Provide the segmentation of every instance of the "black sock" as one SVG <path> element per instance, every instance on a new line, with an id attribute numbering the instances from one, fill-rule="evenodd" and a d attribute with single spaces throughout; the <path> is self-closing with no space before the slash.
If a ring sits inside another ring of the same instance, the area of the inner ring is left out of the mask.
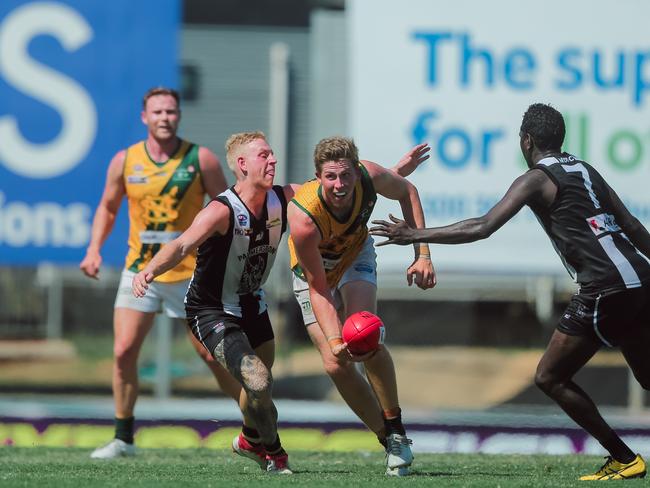
<path id="1" fill-rule="evenodd" d="M 134 417 L 130 417 L 123 419 L 115 418 L 115 438 L 123 441 L 129 444 L 134 444 Z"/>
<path id="2" fill-rule="evenodd" d="M 252 446 L 256 446 L 260 445 L 260 436 L 259 432 L 255 429 L 247 426 L 244 423 L 242 426 L 242 433 L 244 437 Z"/>
<path id="3" fill-rule="evenodd" d="M 388 419 L 384 418 L 384 423 L 387 436 L 396 433 L 401 435 L 405 435 L 405 430 L 402 422 L 401 413 L 396 418 Z"/>
<path id="4" fill-rule="evenodd" d="M 387 447 L 387 442 L 385 437 L 383 438 L 377 437 L 378 440 L 381 445 L 383 446 L 384 450 L 386 450 L 388 446 Z"/>
<path id="5" fill-rule="evenodd" d="M 608 451 L 615 460 L 626 464 L 632 462 L 636 456 L 632 450 L 623 442 L 617 434 L 613 433 L 608 438 L 601 441 L 601 445 Z"/>
<path id="6" fill-rule="evenodd" d="M 278 436 L 276 436 L 276 440 L 270 445 L 263 444 L 264 447 L 266 451 L 269 455 L 275 455 L 279 454 L 283 452 L 283 448 L 282 448 L 280 439 L 278 434 Z"/>

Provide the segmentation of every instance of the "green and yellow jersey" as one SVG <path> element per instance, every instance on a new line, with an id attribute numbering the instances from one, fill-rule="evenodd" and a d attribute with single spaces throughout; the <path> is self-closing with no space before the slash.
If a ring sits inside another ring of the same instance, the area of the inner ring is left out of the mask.
<path id="1" fill-rule="evenodd" d="M 328 285 L 333 288 L 337 285 L 344 273 L 358 255 L 368 237 L 367 223 L 376 202 L 377 196 L 371 179 L 365 167 L 360 164 L 361 176 L 357 181 L 354 190 L 354 202 L 350 216 L 344 221 L 338 220 L 328 208 L 322 196 L 322 189 L 318 180 L 312 180 L 304 184 L 296 193 L 292 201 L 295 205 L 310 217 L 320 232 L 321 238 L 319 245 L 319 250 L 322 257 Z M 293 240 L 290 235 L 288 242 L 292 270 L 299 276 L 304 279 L 303 273 L 296 256 Z"/>
<path id="2" fill-rule="evenodd" d="M 142 270 L 164 244 L 174 239 L 189 227 L 197 213 L 201 210 L 204 200 L 204 191 L 201 179 L 198 152 L 200 146 L 181 140 L 178 150 L 169 160 L 160 163 L 152 160 L 143 141 L 129 147 L 126 152 L 123 174 L 128 202 L 130 225 L 128 243 L 129 248 L 126 259 L 126 268 L 136 273 Z M 192 275 L 195 264 L 195 255 L 188 255 L 174 268 L 157 277 L 156 282 L 175 282 L 189 279 Z"/>

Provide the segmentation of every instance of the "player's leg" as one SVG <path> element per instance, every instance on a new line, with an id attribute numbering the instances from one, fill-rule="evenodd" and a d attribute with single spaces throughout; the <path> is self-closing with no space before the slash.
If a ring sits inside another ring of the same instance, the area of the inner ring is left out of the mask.
<path id="1" fill-rule="evenodd" d="M 595 404 L 588 394 L 573 381 L 574 376 L 600 348 L 599 344 L 589 337 L 568 335 L 560 331 L 556 330 L 551 338 L 546 351 L 539 363 L 535 377 L 535 384 L 562 408 L 568 416 L 595 438 L 611 455 L 617 462 L 628 463 L 635 459 L 635 455 L 603 418 Z"/>
<path id="2" fill-rule="evenodd" d="M 123 456 L 130 456 L 135 453 L 133 445 L 134 427 L 134 410 L 139 391 L 138 373 L 137 369 L 139 355 L 144 339 L 152 327 L 155 314 L 160 308 L 160 300 L 154 290 L 142 299 L 135 298 L 131 292 L 131 281 L 134 274 L 124 269 L 121 277 L 116 299 L 113 319 L 114 335 L 112 381 L 112 386 L 115 411 L 115 439 L 106 445 L 94 450 L 90 457 L 98 459 L 108 459 Z"/>
<path id="3" fill-rule="evenodd" d="M 638 310 L 629 325 L 629 333 L 621 340 L 620 347 L 623 354 L 635 377 L 641 386 L 646 390 L 650 390 L 650 354 L 647 353 L 650 351 L 650 287 L 643 287 L 634 291 L 639 305 Z"/>
<path id="4" fill-rule="evenodd" d="M 211 353 L 206 348 L 194 335 L 190 325 L 187 329 L 187 333 L 191 343 L 197 353 L 206 364 L 211 371 L 217 382 L 221 390 L 240 404 L 242 400 L 240 398 L 243 392 L 241 385 L 230 373 L 213 358 Z M 184 300 L 187 289 L 189 285 L 189 280 L 179 282 L 162 284 L 156 284 L 156 291 L 160 294 L 162 301 L 162 306 L 164 313 L 170 317 L 181 319 L 186 319 L 186 314 Z M 252 420 L 244 418 L 244 424 L 253 425 Z"/>
<path id="5" fill-rule="evenodd" d="M 372 389 L 366 380 L 356 367 L 354 363 L 339 359 L 332 354 L 331 349 L 320 327 L 317 322 L 313 322 L 307 326 L 307 331 L 312 342 L 320 353 L 324 369 L 333 382 L 341 396 L 348 405 L 369 429 L 376 434 L 378 438 L 383 439 L 385 435 L 384 424 L 381 414 L 381 408 Z"/>
<path id="6" fill-rule="evenodd" d="M 243 390 L 239 382 L 215 360 L 207 350 L 194 336 L 189 328 L 187 330 L 188 337 L 197 353 L 206 364 L 211 371 L 217 382 L 220 388 L 224 393 L 232 398 L 238 403 Z"/>
<path id="7" fill-rule="evenodd" d="M 405 429 L 402 422 L 401 410 L 399 404 L 396 375 L 393 361 L 388 349 L 384 345 L 371 358 L 364 362 L 367 377 L 374 391 L 382 410 L 387 456 L 387 474 L 394 475 L 408 475 L 408 466 L 412 465 L 413 457 L 410 447 L 411 440 L 407 438 Z M 376 285 L 371 281 L 362 280 L 358 274 L 352 276 L 346 272 L 345 282 L 339 289 L 346 316 L 361 311 L 376 313 Z M 356 272 L 352 268 L 351 273 Z"/>

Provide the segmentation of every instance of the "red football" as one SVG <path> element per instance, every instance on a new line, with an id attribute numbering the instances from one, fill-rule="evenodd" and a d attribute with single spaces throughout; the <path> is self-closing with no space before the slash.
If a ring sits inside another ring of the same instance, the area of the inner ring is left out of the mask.
<path id="1" fill-rule="evenodd" d="M 348 345 L 349 351 L 357 355 L 361 355 L 373 351 L 378 348 L 379 344 L 383 344 L 385 336 L 385 328 L 383 323 L 379 317 L 367 311 L 363 311 L 352 314 L 348 317 L 343 326 L 342 333 L 342 338 Z"/>

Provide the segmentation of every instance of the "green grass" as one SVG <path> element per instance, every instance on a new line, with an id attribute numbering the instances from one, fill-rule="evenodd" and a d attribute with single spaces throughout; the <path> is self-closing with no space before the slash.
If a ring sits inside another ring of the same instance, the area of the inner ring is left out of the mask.
<path id="1" fill-rule="evenodd" d="M 577 480 L 579 475 L 594 471 L 600 466 L 603 458 L 576 455 L 560 456 L 535 455 L 531 456 L 464 454 L 417 454 L 413 475 L 406 478 L 388 478 L 383 474 L 381 453 L 350 452 L 346 453 L 297 452 L 291 454 L 291 464 L 295 472 L 294 476 L 267 476 L 251 461 L 237 457 L 228 451 L 204 449 L 158 449 L 142 450 L 136 458 L 111 461 L 94 461 L 88 458 L 88 449 L 0 447 L 0 487 L 102 487 L 106 486 L 129 487 L 226 487 L 258 485 L 271 488 L 277 486 L 375 487 L 380 486 L 491 487 L 541 487 L 585 486 Z M 641 486 L 644 480 L 630 480 L 625 485 Z"/>

